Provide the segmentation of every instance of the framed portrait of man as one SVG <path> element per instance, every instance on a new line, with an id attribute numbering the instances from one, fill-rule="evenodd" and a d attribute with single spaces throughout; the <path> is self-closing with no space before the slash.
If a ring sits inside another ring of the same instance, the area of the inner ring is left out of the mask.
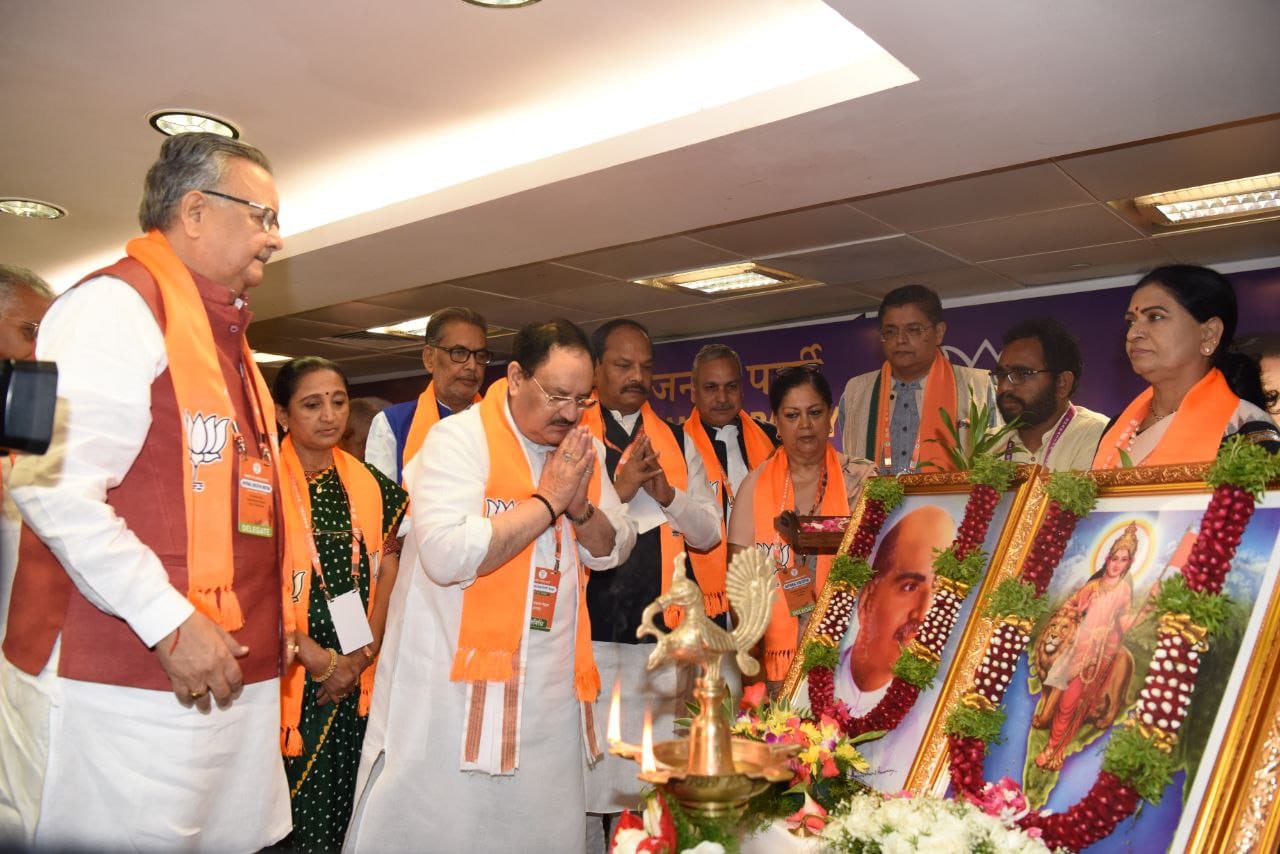
<path id="1" fill-rule="evenodd" d="M 1246 818 L 1248 769 L 1270 768 L 1270 798 L 1275 797 L 1274 766 L 1280 758 L 1280 731 L 1264 713 L 1276 704 L 1280 633 L 1280 489 L 1266 492 L 1250 516 L 1225 579 L 1221 625 L 1187 660 L 1174 658 L 1157 636 L 1162 612 L 1155 601 L 1163 588 L 1181 575 L 1196 542 L 1213 491 L 1204 481 L 1206 465 L 1126 469 L 1089 473 L 1099 487 L 1096 506 L 1076 523 L 1045 592 L 1046 612 L 1034 622 L 1025 651 L 1011 669 L 1001 705 L 1003 725 L 986 752 L 983 771 L 988 782 L 1008 777 L 1022 788 L 1029 809 L 1065 813 L 1089 794 L 1103 770 L 1108 746 L 1125 729 L 1145 722 L 1177 733 L 1167 755 L 1172 772 L 1156 802 L 1146 802 L 1108 836 L 1088 848 L 1089 852 L 1219 850 Z M 975 688 L 974 674 L 995 636 L 996 618 L 983 614 L 973 624 L 938 707 L 946 714 Z M 992 585 L 1017 577 L 1046 511 L 1045 475 L 1039 475 L 1001 563 L 991 571 Z M 934 721 L 906 785 L 916 791 L 942 793 L 950 788 L 945 714 Z M 1269 726 L 1275 730 L 1270 767 L 1260 758 Z M 1178 692 L 1192 691 L 1184 714 L 1178 711 Z M 1268 814 L 1255 821 L 1259 834 Z"/>
<path id="2" fill-rule="evenodd" d="M 871 576 L 858 590 L 852 608 L 840 609 L 834 602 L 832 582 L 822 591 L 800 647 L 805 650 L 817 635 L 819 625 L 829 632 L 833 621 L 838 623 L 831 637 L 838 637 L 832 669 L 834 696 L 854 716 L 876 715 L 885 703 L 895 679 L 895 666 L 905 650 L 912 649 L 945 581 L 937 575 L 934 565 L 936 554 L 952 545 L 962 524 L 972 487 L 964 473 L 922 473 L 898 477 L 905 496 L 885 518 L 868 559 Z M 920 746 L 937 710 L 937 702 L 973 613 L 973 604 L 984 586 L 985 571 L 962 602 L 955 623 L 937 661 L 937 671 L 931 685 L 921 690 L 902 720 L 882 736 L 858 745 L 872 769 L 862 779 L 880 792 L 897 792 L 905 786 Z M 1020 517 L 1031 483 L 1032 466 L 1020 466 L 1009 487 L 999 497 L 981 548 L 989 558 L 986 566 L 998 566 L 1008 545 L 1010 522 Z M 810 687 L 802 655 L 796 657 L 779 695 L 799 707 L 811 708 Z M 849 542 L 867 510 L 866 492 L 854 509 L 841 552 L 848 552 Z"/>

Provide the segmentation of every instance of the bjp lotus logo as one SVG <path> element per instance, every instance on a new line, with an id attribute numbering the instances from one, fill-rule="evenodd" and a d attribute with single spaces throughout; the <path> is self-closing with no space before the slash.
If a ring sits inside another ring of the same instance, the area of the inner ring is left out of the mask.
<path id="1" fill-rule="evenodd" d="M 221 461 L 228 437 L 228 427 L 230 419 L 226 417 L 219 418 L 216 414 L 206 416 L 199 412 L 193 414 L 185 411 L 183 417 L 187 438 L 188 450 L 192 468 L 193 491 L 202 492 L 205 486 L 198 478 L 198 470 L 201 465 L 215 464 Z"/>

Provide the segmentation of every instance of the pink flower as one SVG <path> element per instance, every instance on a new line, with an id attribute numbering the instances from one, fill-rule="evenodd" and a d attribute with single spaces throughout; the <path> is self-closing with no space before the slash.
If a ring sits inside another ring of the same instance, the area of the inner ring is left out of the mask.
<path id="1" fill-rule="evenodd" d="M 828 778 L 837 776 L 839 772 L 833 757 L 828 754 L 823 758 L 822 767 L 822 773 L 824 778 Z"/>
<path id="2" fill-rule="evenodd" d="M 739 708 L 745 710 L 757 709 L 767 701 L 767 687 L 765 682 L 758 682 L 745 687 L 740 703 Z"/>
<path id="3" fill-rule="evenodd" d="M 980 795 L 970 799 L 985 813 L 1000 820 L 1006 824 L 1011 824 L 1029 813 L 1029 805 L 1024 793 L 1016 782 L 1006 776 L 996 783 L 987 783 Z"/>
<path id="4" fill-rule="evenodd" d="M 816 836 L 821 833 L 828 820 L 828 812 L 805 792 L 803 806 L 785 820 L 787 828 L 793 833 L 800 836 Z"/>

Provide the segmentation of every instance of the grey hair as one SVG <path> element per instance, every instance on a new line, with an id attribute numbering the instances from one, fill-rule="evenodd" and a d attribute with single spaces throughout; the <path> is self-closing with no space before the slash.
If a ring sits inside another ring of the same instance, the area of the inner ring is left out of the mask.
<path id="1" fill-rule="evenodd" d="M 439 344 L 448 325 L 457 322 L 464 323 L 478 327 L 487 335 L 487 323 L 484 317 L 478 312 L 468 307 L 456 306 L 450 306 L 431 313 L 425 333 L 425 340 L 428 345 L 435 346 Z"/>
<path id="2" fill-rule="evenodd" d="M 144 232 L 169 227 L 176 218 L 179 201 L 190 191 L 215 188 L 222 180 L 232 159 L 244 159 L 272 173 L 272 167 L 264 154 L 249 144 L 215 134 L 203 133 L 186 133 L 167 138 L 161 146 L 159 157 L 147 172 L 142 200 L 139 210 L 139 224 Z"/>
<path id="3" fill-rule="evenodd" d="M 740 356 L 730 346 L 720 343 L 712 343 L 703 346 L 694 357 L 692 371 L 696 374 L 701 367 L 709 362 L 724 359 L 729 360 L 735 364 L 738 373 L 742 373 L 742 364 Z"/>
<path id="4" fill-rule="evenodd" d="M 17 265 L 0 264 L 0 306 L 6 306 L 18 288 L 22 287 L 39 296 L 52 302 L 57 295 L 45 280 L 29 269 Z"/>

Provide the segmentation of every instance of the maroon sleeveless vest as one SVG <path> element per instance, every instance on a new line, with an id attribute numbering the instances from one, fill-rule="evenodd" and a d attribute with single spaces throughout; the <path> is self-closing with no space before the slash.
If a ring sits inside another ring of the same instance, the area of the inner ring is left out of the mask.
<path id="1" fill-rule="evenodd" d="M 155 655 L 123 620 L 103 612 L 84 597 L 46 546 L 24 525 L 12 591 L 3 653 L 11 663 L 34 676 L 45 667 L 60 632 L 62 641 L 58 672 L 64 678 L 165 691 L 173 687 Z M 132 532 L 160 559 L 174 587 L 185 595 L 188 586 L 183 478 L 182 421 L 168 368 L 151 385 L 151 426 L 142 448 L 122 483 L 107 492 L 107 502 Z M 279 555 L 280 537 L 279 487 L 277 482 L 276 537 L 269 538 L 233 533 L 234 585 L 246 625 L 233 635 L 251 651 L 240 663 L 246 684 L 273 678 L 280 674 L 282 603 Z M 224 380 L 239 423 L 249 435 L 254 422 L 239 371 L 242 355 L 241 342 L 251 313 L 225 303 L 225 288 L 192 273 L 208 314 Z M 129 258 L 85 278 L 107 275 L 123 280 L 140 294 L 164 329 L 163 302 L 155 281 L 141 263 Z M 251 459 L 259 453 L 254 442 L 248 442 Z M 236 511 L 233 488 L 232 524 Z"/>

